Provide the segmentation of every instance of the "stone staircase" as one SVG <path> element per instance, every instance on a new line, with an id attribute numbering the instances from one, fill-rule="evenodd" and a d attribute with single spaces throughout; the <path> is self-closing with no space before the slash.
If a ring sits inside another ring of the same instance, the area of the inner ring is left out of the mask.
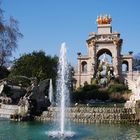
<path id="1" fill-rule="evenodd" d="M 18 106 L 16 105 L 12 105 L 0 104 L 0 120 L 6 120 L 4 119 L 8 120 L 7 119 L 9 120 L 11 115 L 13 115 L 17 113 L 18 113 Z"/>
<path id="2" fill-rule="evenodd" d="M 137 76 L 137 80 L 136 78 L 134 79 L 125 78 L 125 82 L 128 86 L 128 88 L 132 91 L 132 95 L 131 95 L 129 100 L 125 103 L 125 107 L 128 108 L 135 107 L 136 103 L 136 101 L 140 100 L 140 91 L 139 93 L 140 89 L 140 77 L 138 74 Z"/>
<path id="3" fill-rule="evenodd" d="M 132 93 L 136 92 L 134 90 L 136 87 L 138 78 L 140 77 L 140 72 L 136 71 L 133 71 L 132 73 L 124 75 L 123 76 L 125 80 L 125 82 L 128 86 L 129 89 L 132 90 Z"/>

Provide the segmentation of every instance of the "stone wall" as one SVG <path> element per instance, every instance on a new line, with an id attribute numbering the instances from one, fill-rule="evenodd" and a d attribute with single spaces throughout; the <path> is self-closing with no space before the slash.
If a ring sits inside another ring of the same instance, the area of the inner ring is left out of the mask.
<path id="1" fill-rule="evenodd" d="M 12 105 L 0 104 L 0 120 L 3 119 L 9 119 L 10 120 L 11 115 L 19 113 L 18 112 L 18 106 L 16 105 Z"/>
<path id="2" fill-rule="evenodd" d="M 139 123 L 139 121 L 140 120 L 136 119 L 136 114 L 135 109 L 115 107 L 70 107 L 72 108 L 67 108 L 67 119 L 68 119 L 74 122 L 91 123 L 134 123 Z M 40 117 L 36 117 L 37 120 L 46 121 L 52 121 L 57 118 L 56 117 L 58 109 L 59 108 L 50 107 L 52 108 L 48 108 L 48 111 L 44 111 L 42 115 Z"/>

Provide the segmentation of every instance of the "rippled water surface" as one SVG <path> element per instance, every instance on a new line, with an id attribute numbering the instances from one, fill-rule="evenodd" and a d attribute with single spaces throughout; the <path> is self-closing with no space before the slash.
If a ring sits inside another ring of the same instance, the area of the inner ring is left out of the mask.
<path id="1" fill-rule="evenodd" d="M 118 125 L 100 124 L 94 124 L 90 125 L 82 124 L 72 124 L 72 131 L 74 131 L 76 135 L 74 137 L 70 138 L 65 138 L 65 140 L 140 140 L 140 126 L 138 125 L 122 125 L 116 124 Z M 48 137 L 48 132 L 53 131 L 53 128 L 52 123 L 42 122 L 14 122 L 4 121 L 0 121 L 0 140 L 54 140 L 60 140 L 57 138 L 53 139 L 55 138 Z"/>

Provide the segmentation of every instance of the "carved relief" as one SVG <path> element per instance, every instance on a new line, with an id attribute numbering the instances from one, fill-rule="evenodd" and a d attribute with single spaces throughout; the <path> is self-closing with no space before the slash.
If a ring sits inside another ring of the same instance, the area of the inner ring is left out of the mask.
<path id="1" fill-rule="evenodd" d="M 88 42 L 88 46 L 91 47 L 95 46 L 95 41 L 94 40 L 91 40 Z"/>
<path id="2" fill-rule="evenodd" d="M 114 39 L 113 41 L 114 45 L 119 46 L 121 46 L 123 41 L 122 39 Z"/>

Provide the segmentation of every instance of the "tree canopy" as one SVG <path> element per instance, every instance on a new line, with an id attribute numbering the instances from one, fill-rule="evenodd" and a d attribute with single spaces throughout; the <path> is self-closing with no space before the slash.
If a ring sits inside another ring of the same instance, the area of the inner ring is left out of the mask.
<path id="1" fill-rule="evenodd" d="M 11 71 L 10 76 L 18 76 L 16 75 L 26 76 L 30 78 L 31 77 L 35 77 L 39 80 L 37 81 L 43 80 L 48 78 L 50 79 L 51 77 L 54 81 L 56 80 L 57 72 L 57 67 L 58 57 L 56 56 L 52 57 L 48 55 L 49 56 L 46 56 L 44 51 L 38 51 L 40 52 L 35 51 L 34 52 L 27 54 L 23 54 L 19 59 L 15 60 L 15 61 L 12 67 Z"/>
<path id="2" fill-rule="evenodd" d="M 12 53 L 17 47 L 17 43 L 19 38 L 23 36 L 20 32 L 19 28 L 18 27 L 18 21 L 16 20 L 12 17 L 9 18 L 8 23 L 4 18 L 3 10 L 0 8 L 0 64 L 1 68 L 3 66 L 7 66 L 7 65 L 9 62 L 9 58 L 12 54 Z M 0 6 L 1 7 L 1 3 Z"/>

